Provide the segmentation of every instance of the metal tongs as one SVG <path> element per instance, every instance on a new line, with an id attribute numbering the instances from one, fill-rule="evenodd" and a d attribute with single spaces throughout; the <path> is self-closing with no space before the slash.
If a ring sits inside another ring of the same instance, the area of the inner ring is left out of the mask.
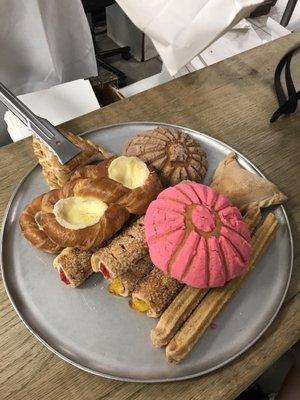
<path id="1" fill-rule="evenodd" d="M 0 82 L 0 101 L 22 122 L 56 155 L 61 164 L 65 164 L 81 152 L 80 148 L 76 146 L 63 135 L 47 120 L 36 115 L 21 101 Z"/>

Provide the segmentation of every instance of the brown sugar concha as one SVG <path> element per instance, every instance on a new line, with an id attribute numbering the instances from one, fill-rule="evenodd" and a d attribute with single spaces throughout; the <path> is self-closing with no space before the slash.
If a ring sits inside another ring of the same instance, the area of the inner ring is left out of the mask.
<path id="1" fill-rule="evenodd" d="M 207 161 L 205 152 L 199 143 L 183 132 L 173 128 L 157 127 L 156 129 L 150 130 L 137 135 L 126 142 L 123 151 L 123 153 L 129 156 L 137 156 L 156 170 L 161 180 L 164 187 L 177 184 L 183 180 L 190 180 L 198 182 L 202 182 L 207 170 Z"/>

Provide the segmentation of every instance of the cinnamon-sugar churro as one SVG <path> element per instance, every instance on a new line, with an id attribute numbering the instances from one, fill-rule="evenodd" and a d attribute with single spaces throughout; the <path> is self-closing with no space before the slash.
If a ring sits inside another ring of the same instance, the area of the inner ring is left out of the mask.
<path id="1" fill-rule="evenodd" d="M 177 331 L 190 315 L 194 309 L 201 301 L 208 291 L 208 289 L 202 289 L 194 288 L 189 286 L 185 286 L 182 290 L 176 297 L 162 315 L 157 324 L 151 331 L 150 337 L 153 345 L 161 347 L 167 345 Z"/>
<path id="2" fill-rule="evenodd" d="M 208 327 L 227 303 L 228 303 L 241 286 L 250 272 L 229 282 L 223 287 L 210 290 L 209 292 L 195 309 L 189 318 L 169 343 L 166 348 L 166 356 L 169 362 L 175 361 L 178 362 L 185 358 L 204 333 Z M 264 220 L 262 224 L 256 231 L 253 237 L 252 244 L 252 252 L 249 270 L 252 270 L 262 255 L 277 230 L 279 225 L 274 214 L 270 213 Z"/>

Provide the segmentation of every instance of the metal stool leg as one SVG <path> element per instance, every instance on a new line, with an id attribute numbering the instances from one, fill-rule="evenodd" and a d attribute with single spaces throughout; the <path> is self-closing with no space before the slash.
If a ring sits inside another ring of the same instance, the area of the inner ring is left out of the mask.
<path id="1" fill-rule="evenodd" d="M 281 20 L 280 23 L 282 26 L 286 27 L 288 24 L 294 11 L 296 5 L 298 0 L 289 0 L 288 2 L 285 10 Z"/>

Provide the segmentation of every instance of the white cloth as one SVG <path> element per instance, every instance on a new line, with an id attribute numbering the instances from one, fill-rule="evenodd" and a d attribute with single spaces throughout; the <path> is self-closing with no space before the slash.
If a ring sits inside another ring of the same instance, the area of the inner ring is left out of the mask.
<path id="1" fill-rule="evenodd" d="M 0 80 L 17 95 L 47 88 L 68 81 L 97 75 L 97 68 L 91 35 L 86 16 L 80 0 L 0 0 Z"/>
<path id="2" fill-rule="evenodd" d="M 271 18 L 267 17 L 244 20 L 240 21 L 236 26 L 227 32 L 194 58 L 182 68 L 172 77 L 166 69 L 165 65 L 162 65 L 162 71 L 158 74 L 149 77 L 120 89 L 119 90 L 125 98 L 129 97 L 141 92 L 169 81 L 174 78 L 182 76 L 210 65 L 247 50 L 283 36 L 290 34 L 290 31 L 283 27 Z"/>
<path id="3" fill-rule="evenodd" d="M 17 96 L 24 104 L 36 114 L 49 120 L 53 125 L 57 125 L 86 113 L 96 110 L 100 107 L 89 81 L 82 79 L 65 83 L 60 85 L 54 86 L 48 89 Z M 12 112 L 8 111 L 5 114 L 4 119 L 7 125 L 7 129 L 13 141 L 20 140 L 33 134 Z"/>
<path id="4" fill-rule="evenodd" d="M 150 37 L 168 70 L 171 75 L 175 75 L 179 70 L 212 43 L 251 12 L 257 5 L 263 2 L 262 0 L 153 0 L 116 0 L 135 25 Z"/>

